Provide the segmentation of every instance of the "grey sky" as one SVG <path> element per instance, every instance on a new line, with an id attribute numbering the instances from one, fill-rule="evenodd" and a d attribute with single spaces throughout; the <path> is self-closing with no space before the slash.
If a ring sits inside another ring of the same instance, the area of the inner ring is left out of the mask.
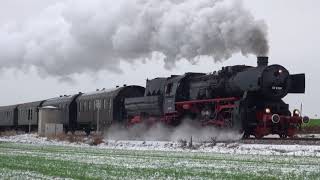
<path id="1" fill-rule="evenodd" d="M 256 18 L 265 20 L 269 28 L 270 52 L 270 63 L 277 63 L 283 65 L 292 73 L 306 73 L 307 81 L 307 91 L 305 95 L 289 95 L 285 100 L 290 104 L 292 108 L 299 107 L 302 101 L 304 105 L 304 112 L 312 116 L 320 113 L 317 103 L 320 99 L 317 93 L 320 92 L 320 86 L 318 80 L 320 65 L 318 61 L 320 58 L 319 51 L 320 37 L 318 33 L 320 32 L 320 22 L 318 19 L 320 16 L 320 1 L 314 0 L 277 0 L 259 1 L 245 0 L 245 6 L 254 14 Z M 5 105 L 48 98 L 62 94 L 68 94 L 80 91 L 91 91 L 97 88 L 108 88 L 124 84 L 137 84 L 144 85 L 146 78 L 151 78 L 159 76 L 167 76 L 171 74 L 181 74 L 188 71 L 205 72 L 210 72 L 218 69 L 226 65 L 243 64 L 256 65 L 255 57 L 251 56 L 247 57 L 237 55 L 225 62 L 215 64 L 212 60 L 206 59 L 201 60 L 199 64 L 195 65 L 191 65 L 187 62 L 180 62 L 177 67 L 171 71 L 165 70 L 161 61 L 150 61 L 145 64 L 138 63 L 134 65 L 122 63 L 121 66 L 125 73 L 121 74 L 113 74 L 109 72 L 99 72 L 92 74 L 77 75 L 77 83 L 73 84 L 62 83 L 55 79 L 49 77 L 41 78 L 34 72 L 24 72 L 13 70 L 8 70 L 0 75 L 0 83 L 2 88 L 0 90 L 1 98 L 0 105 Z M 38 15 L 45 8 L 61 0 L 30 0 L 26 1 L 16 0 L 3 0 L 0 7 L 0 27 L 9 22 L 22 22 L 33 17 Z"/>

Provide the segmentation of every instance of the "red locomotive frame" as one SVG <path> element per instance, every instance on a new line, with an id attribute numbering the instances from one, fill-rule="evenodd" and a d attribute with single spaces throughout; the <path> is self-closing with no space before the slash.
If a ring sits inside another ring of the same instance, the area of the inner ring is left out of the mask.
<path id="1" fill-rule="evenodd" d="M 212 126 L 220 128 L 232 128 L 232 124 L 228 123 L 232 117 L 231 112 L 238 106 L 234 103 L 241 99 L 234 97 L 229 98 L 219 98 L 213 99 L 197 100 L 178 102 L 175 103 L 176 107 L 176 111 L 172 113 L 168 113 L 161 117 L 152 117 L 136 116 L 129 120 L 129 126 L 139 123 L 146 122 L 150 126 L 160 121 L 165 124 L 170 125 L 174 122 L 178 120 L 186 112 L 197 113 L 201 113 L 201 109 L 204 105 L 213 104 L 213 112 L 217 114 L 216 118 L 203 121 L 200 120 L 202 126 Z M 287 116 L 289 115 L 282 115 L 267 113 L 264 111 L 257 111 L 256 113 L 257 125 L 251 130 L 252 134 L 257 138 L 261 138 L 264 136 L 271 134 L 278 134 L 281 138 L 292 137 L 296 134 L 298 129 L 304 121 L 300 115 Z M 273 118 L 275 115 L 279 117 L 278 122 L 274 122 Z M 243 137 L 247 138 L 248 134 Z"/>

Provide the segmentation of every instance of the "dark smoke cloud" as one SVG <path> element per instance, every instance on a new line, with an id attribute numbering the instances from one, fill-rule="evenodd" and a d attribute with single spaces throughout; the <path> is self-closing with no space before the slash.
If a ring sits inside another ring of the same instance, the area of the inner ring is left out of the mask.
<path id="1" fill-rule="evenodd" d="M 0 27 L 0 69 L 11 68 L 22 69 L 37 68 L 41 74 L 62 77 L 67 77 L 73 74 L 103 70 L 119 73 L 121 70 L 119 66 L 121 61 L 133 62 L 148 59 L 155 53 L 163 54 L 166 68 L 172 68 L 179 59 L 186 59 L 192 63 L 196 63 L 200 56 L 210 56 L 216 61 L 226 60 L 236 53 L 260 55 L 268 54 L 267 28 L 264 22 L 256 20 L 249 11 L 244 8 L 242 2 L 238 0 L 223 1 L 219 0 L 119 0 L 115 1 L 107 0 L 69 0 L 49 7 L 36 18 L 31 19 L 23 24 L 8 24 Z"/>

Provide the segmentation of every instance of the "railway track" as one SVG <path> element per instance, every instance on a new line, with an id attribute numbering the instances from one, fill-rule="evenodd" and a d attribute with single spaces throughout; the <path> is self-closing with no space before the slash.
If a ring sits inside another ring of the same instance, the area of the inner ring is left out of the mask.
<path id="1" fill-rule="evenodd" d="M 249 139 L 244 139 L 240 140 L 240 143 L 247 144 L 267 144 L 284 145 L 291 145 L 295 144 L 304 145 L 320 145 L 320 138 L 288 138 L 284 139 L 280 138 L 261 138 L 263 139 L 247 138 Z"/>

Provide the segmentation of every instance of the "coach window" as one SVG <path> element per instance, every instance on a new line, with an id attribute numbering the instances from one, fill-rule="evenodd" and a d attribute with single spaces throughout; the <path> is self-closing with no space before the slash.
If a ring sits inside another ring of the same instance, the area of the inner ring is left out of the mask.
<path id="1" fill-rule="evenodd" d="M 91 104 L 92 104 L 90 100 L 89 103 L 88 109 L 90 112 L 91 108 Z"/>
<path id="2" fill-rule="evenodd" d="M 169 95 L 171 93 L 173 85 L 174 84 L 171 83 L 167 84 L 166 90 L 166 94 Z"/>
<path id="3" fill-rule="evenodd" d="M 30 111 L 30 120 L 34 119 L 32 118 L 33 116 L 33 112 L 31 108 Z"/>
<path id="4" fill-rule="evenodd" d="M 81 112 L 84 112 L 84 103 L 82 102 L 80 102 L 80 108 Z"/>
<path id="5" fill-rule="evenodd" d="M 84 106 L 83 102 L 78 103 L 80 104 L 80 111 L 83 112 L 84 110 L 83 104 Z"/>
<path id="6" fill-rule="evenodd" d="M 88 102 L 84 101 L 84 107 L 83 111 L 86 112 L 87 110 L 87 103 Z"/>
<path id="7" fill-rule="evenodd" d="M 84 111 L 85 113 L 85 107 L 84 102 L 81 102 L 82 106 L 81 108 L 83 113 Z"/>
<path id="8" fill-rule="evenodd" d="M 106 107 L 105 108 L 106 110 L 109 109 L 109 105 L 110 99 L 106 99 Z"/>

